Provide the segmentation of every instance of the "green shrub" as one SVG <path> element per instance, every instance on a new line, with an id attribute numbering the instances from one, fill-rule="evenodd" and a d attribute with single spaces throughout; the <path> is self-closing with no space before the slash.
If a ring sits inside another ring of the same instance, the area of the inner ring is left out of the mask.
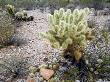
<path id="1" fill-rule="evenodd" d="M 2 12 L 1 10 L 0 15 L 0 43 L 1 47 L 3 44 L 7 44 L 10 40 L 10 39 L 14 33 L 14 25 L 12 23 L 12 19 L 7 15 L 5 11 Z"/>
<path id="2" fill-rule="evenodd" d="M 78 60 L 82 57 L 82 52 L 87 45 L 87 41 L 91 40 L 93 38 L 92 34 L 91 30 L 92 31 L 88 26 L 87 21 L 85 18 L 88 16 L 89 12 L 90 12 L 88 8 L 82 9 L 81 10 L 75 9 L 72 13 L 70 9 L 69 9 L 65 12 L 63 8 L 59 9 L 61 10 L 55 10 L 54 14 L 52 16 L 50 13 L 49 17 L 49 21 L 50 27 L 49 31 L 43 34 L 43 36 L 47 38 L 51 43 L 54 48 L 63 48 L 65 49 L 65 53 L 70 52 L 72 57 L 75 57 L 77 61 Z"/>
<path id="3" fill-rule="evenodd" d="M 36 6 L 36 0 L 17 0 L 15 1 L 15 5 L 18 9 L 19 8 L 31 9 Z"/>
<path id="4" fill-rule="evenodd" d="M 48 0 L 49 5 L 56 4 L 60 6 L 61 7 L 63 7 L 67 5 L 70 1 L 71 0 Z"/>
<path id="5" fill-rule="evenodd" d="M 0 6 L 4 8 L 6 6 L 4 5 L 10 4 L 14 4 L 14 0 L 0 0 Z"/>
<path id="6" fill-rule="evenodd" d="M 106 6 L 105 2 L 106 4 L 106 0 L 80 0 L 81 4 L 83 4 L 85 7 L 85 5 L 89 7 L 91 7 L 97 9 L 103 9 L 104 6 Z"/>
<path id="7" fill-rule="evenodd" d="M 72 0 L 37 0 L 38 5 L 42 7 L 42 6 L 46 7 L 45 6 L 55 7 L 59 6 L 57 7 L 63 7 L 70 3 Z"/>

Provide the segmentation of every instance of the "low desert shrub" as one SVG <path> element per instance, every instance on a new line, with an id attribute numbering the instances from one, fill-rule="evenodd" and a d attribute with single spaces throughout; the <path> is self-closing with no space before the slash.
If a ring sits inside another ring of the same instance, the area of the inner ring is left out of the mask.
<path id="1" fill-rule="evenodd" d="M 59 9 L 59 8 L 67 6 L 68 4 L 72 2 L 72 0 L 37 0 L 37 5 L 38 7 L 42 7 L 43 9 L 41 10 L 44 10 L 47 6 L 49 8 L 51 13 L 55 13 L 54 12 L 55 9 Z M 73 1 L 74 1 L 75 0 L 73 0 Z"/>
<path id="2" fill-rule="evenodd" d="M 27 10 L 34 9 L 32 8 L 36 6 L 36 0 L 16 0 L 15 2 L 15 6 L 18 8 L 25 8 Z"/>
<path id="3" fill-rule="evenodd" d="M 48 6 L 53 5 L 54 7 L 54 5 L 62 7 L 66 6 L 67 4 L 71 2 L 71 0 L 37 0 L 37 4 L 38 2 L 40 6 L 47 5 Z"/>
<path id="4" fill-rule="evenodd" d="M 3 44 L 7 44 L 10 40 L 11 38 L 14 33 L 14 26 L 12 22 L 12 19 L 7 15 L 5 11 L 0 11 L 0 46 L 3 46 Z"/>
<path id="5" fill-rule="evenodd" d="M 98 9 L 103 9 L 106 5 L 107 2 L 108 4 L 107 0 L 80 0 L 80 3 L 85 6 L 86 6 L 97 9 L 100 10 Z"/>
<path id="6" fill-rule="evenodd" d="M 4 9 L 5 5 L 6 5 L 10 4 L 16 6 L 14 7 L 18 8 L 31 9 L 36 6 L 36 0 L 0 0 L 0 7 L 1 5 Z"/>

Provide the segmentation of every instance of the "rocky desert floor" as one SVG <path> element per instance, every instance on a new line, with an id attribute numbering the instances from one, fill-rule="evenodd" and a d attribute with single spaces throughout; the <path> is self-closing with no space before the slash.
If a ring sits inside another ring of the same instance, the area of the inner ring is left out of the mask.
<path id="1" fill-rule="evenodd" d="M 37 9 L 35 10 L 27 11 L 29 15 L 34 16 L 34 20 L 29 22 L 23 22 L 19 25 L 17 25 L 15 33 L 12 39 L 15 43 L 15 45 L 12 45 L 5 48 L 2 48 L 0 51 L 0 58 L 10 55 L 15 55 L 23 57 L 25 57 L 29 58 L 29 59 L 33 66 L 34 65 L 40 65 L 44 63 L 45 63 L 45 57 L 49 63 L 50 62 L 56 60 L 57 60 L 59 53 L 58 55 L 59 51 L 57 49 L 53 49 L 50 44 L 49 41 L 40 36 L 41 31 L 42 32 L 44 32 L 48 31 L 48 27 L 49 28 L 47 16 L 49 12 L 47 9 L 47 11 L 42 13 L 39 9 Z M 93 20 L 95 20 L 97 24 L 96 23 L 96 27 L 103 27 L 106 21 L 107 23 L 107 20 L 110 20 L 110 16 L 101 16 L 97 17 L 93 17 Z M 96 28 L 98 29 L 100 28 L 98 28 Z"/>
<path id="2" fill-rule="evenodd" d="M 48 41 L 43 39 L 40 35 L 40 32 L 46 32 L 48 29 L 48 22 L 47 17 L 48 13 L 47 12 L 41 13 L 40 10 L 31 10 L 33 11 L 28 11 L 28 13 L 29 15 L 34 16 L 34 21 L 26 22 L 21 23 L 21 24 L 16 27 L 17 28 L 15 32 L 15 34 L 12 40 L 13 41 L 15 42 L 15 45 L 20 45 L 18 46 L 10 46 L 6 48 L 1 49 L 0 52 L 0 57 L 2 58 L 3 56 L 10 55 L 18 55 L 24 57 L 28 57 L 33 58 L 31 59 L 35 61 L 34 62 L 30 61 L 34 64 L 39 64 L 43 63 L 43 59 L 48 56 L 49 56 L 49 53 L 52 52 L 52 49 Z"/>
<path id="3" fill-rule="evenodd" d="M 49 10 L 45 10 L 47 11 L 42 13 L 39 9 L 34 9 L 36 10 L 27 11 L 29 16 L 34 16 L 34 20 L 29 22 L 23 22 L 19 25 L 17 25 L 15 33 L 12 39 L 12 41 L 16 44 L 13 46 L 14 45 L 10 46 L 6 47 L 7 48 L 2 48 L 0 51 L 0 58 L 1 58 L 7 55 L 16 55 L 24 57 L 28 57 L 32 59 L 30 59 L 33 65 L 34 64 L 39 64 L 37 65 L 44 63 L 44 61 L 43 63 L 44 58 L 52 59 L 48 57 L 50 57 L 53 56 L 51 55 L 58 52 L 58 50 L 52 49 L 51 45 L 50 45 L 49 41 L 40 36 L 41 31 L 42 32 L 44 32 L 48 31 L 49 26 L 48 25 L 48 21 L 47 17 L 48 19 Z M 90 18 L 90 20 L 94 20 L 96 23 L 96 27 L 99 27 L 97 29 L 101 28 L 106 24 L 109 19 L 110 21 L 110 16 L 96 16 L 98 17 L 94 17 Z M 16 46 L 17 45 L 19 46 Z"/>

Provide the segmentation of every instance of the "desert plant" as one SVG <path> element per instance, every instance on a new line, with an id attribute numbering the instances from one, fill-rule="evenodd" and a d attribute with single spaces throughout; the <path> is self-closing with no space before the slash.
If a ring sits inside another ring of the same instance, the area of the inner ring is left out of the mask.
<path id="1" fill-rule="evenodd" d="M 68 4 L 74 1 L 75 0 L 37 0 L 37 4 L 39 4 L 36 6 L 42 7 L 41 10 L 42 11 L 44 11 L 47 6 L 49 8 L 51 13 L 53 13 L 55 9 L 59 9 L 59 8 L 67 6 Z"/>
<path id="2" fill-rule="evenodd" d="M 17 8 L 31 9 L 36 6 L 36 0 L 0 0 L 0 6 L 4 8 L 5 6 L 5 5 L 9 4 L 13 5 Z"/>
<path id="3" fill-rule="evenodd" d="M 23 11 L 20 11 L 15 14 L 15 18 L 16 20 L 25 21 L 33 21 L 34 17 L 32 16 L 28 16 L 26 11 L 25 10 L 21 10 Z"/>
<path id="4" fill-rule="evenodd" d="M 4 76 L 6 79 L 5 80 L 7 80 L 8 78 L 12 78 L 10 79 L 13 80 L 17 78 L 24 78 L 28 73 L 28 71 L 29 63 L 28 63 L 26 58 L 22 58 L 18 56 L 14 56 L 10 55 L 12 56 L 7 56 L 1 59 L 0 62 L 0 74 Z"/>
<path id="5" fill-rule="evenodd" d="M 14 26 L 12 22 L 12 19 L 7 15 L 5 11 L 1 11 L 0 14 L 0 45 L 3 46 L 3 44 L 7 44 L 10 40 L 12 36 L 14 33 Z"/>
<path id="6" fill-rule="evenodd" d="M 35 82 L 35 74 L 37 70 L 37 68 L 33 66 L 30 66 L 29 69 L 29 75 L 27 79 L 27 82 Z"/>
<path id="7" fill-rule="evenodd" d="M 59 9 L 61 10 L 55 10 L 54 14 L 52 16 L 50 13 L 49 17 L 49 21 L 50 27 L 49 31 L 43 34 L 44 37 L 48 39 L 49 39 L 49 40 L 54 48 L 61 48 L 65 49 L 64 54 L 69 52 L 73 58 L 74 56 L 77 61 L 82 57 L 82 53 L 84 49 L 87 45 L 87 41 L 91 40 L 92 39 L 93 39 L 92 33 L 92 29 L 89 28 L 87 22 L 86 17 L 88 16 L 89 12 L 90 12 L 88 8 L 82 9 L 81 10 L 75 9 L 72 13 L 70 9 L 69 9 L 65 12 L 63 8 Z"/>
<path id="8" fill-rule="evenodd" d="M 11 5 L 7 4 L 9 5 L 6 5 L 6 9 L 8 13 L 12 16 L 16 15 L 15 14 L 15 7 Z"/>
<path id="9" fill-rule="evenodd" d="M 15 6 L 19 8 L 31 9 L 36 6 L 36 0 L 16 0 L 15 2 Z"/>
<path id="10" fill-rule="evenodd" d="M 28 17 L 27 12 L 24 10 L 19 11 L 17 12 L 15 7 L 12 5 L 8 5 L 10 4 L 6 5 L 6 9 L 9 14 L 13 19 L 23 21 L 32 21 L 34 17 L 32 16 Z"/>
<path id="11" fill-rule="evenodd" d="M 103 9 L 103 8 L 105 4 L 103 3 L 106 3 L 106 0 L 80 0 L 80 3 L 87 6 L 97 9 Z"/>
<path id="12" fill-rule="evenodd" d="M 5 5 L 9 4 L 14 5 L 14 0 L 0 0 L 0 5 L 3 9 L 5 6 Z"/>
<path id="13" fill-rule="evenodd" d="M 37 0 L 37 2 L 38 2 L 40 6 L 42 6 L 46 4 L 47 6 L 52 5 L 56 5 L 61 7 L 66 5 L 72 1 L 73 0 Z"/>
<path id="14" fill-rule="evenodd" d="M 15 18 L 18 20 L 26 19 L 27 17 L 27 13 L 23 10 L 24 11 L 20 11 L 15 14 Z"/>
<path id="15" fill-rule="evenodd" d="M 70 0 L 55 0 L 57 1 L 53 0 L 48 0 L 49 5 L 55 4 L 55 3 L 61 7 L 63 7 L 69 3 L 70 3 Z"/>

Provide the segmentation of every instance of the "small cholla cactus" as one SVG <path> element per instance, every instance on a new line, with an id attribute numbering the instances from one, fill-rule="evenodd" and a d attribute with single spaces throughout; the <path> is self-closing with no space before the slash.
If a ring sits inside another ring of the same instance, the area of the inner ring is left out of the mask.
<path id="1" fill-rule="evenodd" d="M 44 33 L 41 34 L 48 39 L 49 39 L 49 40 L 54 48 L 61 48 L 66 49 L 65 52 L 65 53 L 70 52 L 73 58 L 74 56 L 76 60 L 79 60 L 82 56 L 82 52 L 87 45 L 87 42 L 93 39 L 92 33 L 92 29 L 89 28 L 87 22 L 86 17 L 88 16 L 89 12 L 90 12 L 88 8 L 77 10 L 79 9 L 75 9 L 73 12 L 69 9 L 66 11 L 65 12 L 63 8 L 59 9 L 61 10 L 55 10 L 53 15 L 49 14 L 49 20 L 50 28 L 48 32 Z"/>
<path id="2" fill-rule="evenodd" d="M 24 15 L 25 16 L 27 16 L 27 13 L 24 9 L 22 12 Z"/>
<path id="3" fill-rule="evenodd" d="M 35 79 L 35 74 L 37 70 L 37 68 L 33 66 L 30 66 L 29 69 L 30 72 L 28 78 L 27 77 L 27 82 L 36 82 Z"/>
<path id="4" fill-rule="evenodd" d="M 27 12 L 24 10 L 22 11 L 20 11 L 15 14 L 15 18 L 18 20 L 29 21 L 33 21 L 34 17 L 33 16 L 29 16 L 28 18 Z"/>
<path id="5" fill-rule="evenodd" d="M 18 20 L 22 20 L 23 13 L 22 12 L 18 12 L 15 14 L 15 18 Z"/>
<path id="6" fill-rule="evenodd" d="M 35 74 L 37 70 L 37 68 L 33 66 L 30 66 L 29 69 L 30 73 L 31 73 Z"/>
<path id="7" fill-rule="evenodd" d="M 12 16 L 16 15 L 15 14 L 15 7 L 11 5 L 7 4 L 9 5 L 6 5 L 7 12 Z"/>
<path id="8" fill-rule="evenodd" d="M 32 16 L 28 16 L 26 11 L 24 10 L 16 12 L 14 11 L 16 10 L 14 6 L 7 4 L 9 5 L 6 5 L 7 12 L 11 15 L 14 19 L 22 21 L 33 21 L 34 17 Z"/>

